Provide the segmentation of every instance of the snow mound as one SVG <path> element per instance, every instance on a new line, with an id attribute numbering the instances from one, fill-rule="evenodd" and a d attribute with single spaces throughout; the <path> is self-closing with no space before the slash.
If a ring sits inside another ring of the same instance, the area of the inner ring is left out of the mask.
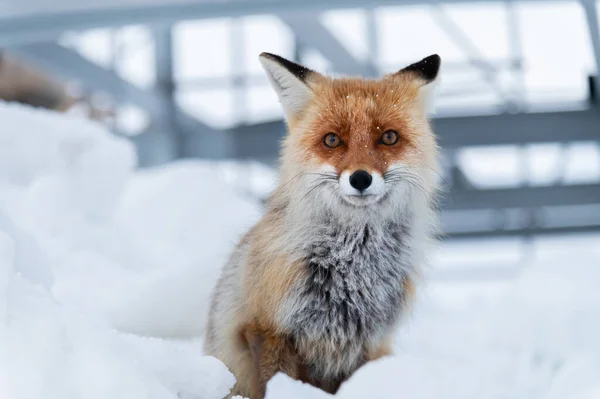
<path id="1" fill-rule="evenodd" d="M 238 237 L 260 214 L 257 206 L 239 197 L 225 184 L 214 178 L 214 170 L 202 164 L 181 164 L 150 172 L 137 172 L 135 150 L 129 142 L 114 136 L 100 126 L 85 120 L 0 102 L 0 119 L 4 122 L 0 134 L 0 397 L 9 399 L 68 398 L 174 398 L 219 399 L 225 396 L 235 381 L 233 375 L 216 359 L 203 356 L 201 339 L 211 290 L 229 250 Z"/>

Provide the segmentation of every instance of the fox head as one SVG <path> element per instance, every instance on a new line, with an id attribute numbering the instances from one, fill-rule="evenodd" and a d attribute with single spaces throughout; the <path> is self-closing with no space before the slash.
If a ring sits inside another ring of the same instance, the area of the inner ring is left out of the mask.
<path id="1" fill-rule="evenodd" d="M 331 78 L 273 54 L 262 53 L 259 58 L 282 105 L 289 131 L 283 143 L 281 162 L 281 187 L 291 201 L 308 203 L 310 208 L 321 207 L 331 209 L 354 210 L 358 212 L 372 214 L 382 210 L 392 210 L 408 205 L 409 201 L 428 201 L 434 193 L 437 169 L 437 145 L 428 123 L 426 112 L 427 91 L 438 75 L 440 60 L 439 55 L 432 55 L 393 73 L 376 80 L 353 78 Z"/>

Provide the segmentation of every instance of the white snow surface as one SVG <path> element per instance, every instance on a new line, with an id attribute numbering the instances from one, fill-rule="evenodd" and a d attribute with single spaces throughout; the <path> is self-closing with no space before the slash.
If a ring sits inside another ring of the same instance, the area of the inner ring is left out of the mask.
<path id="1" fill-rule="evenodd" d="M 225 182 L 221 166 L 194 161 L 180 162 L 150 170 L 138 171 L 133 147 L 92 122 L 4 103 L 0 105 L 0 360 L 0 399 L 70 398 L 165 398 L 218 399 L 226 396 L 235 381 L 222 362 L 202 355 L 202 334 L 212 286 L 235 241 L 260 216 L 260 208 Z M 337 398 L 426 398 L 589 399 L 600 397 L 600 257 L 598 236 L 533 242 L 529 260 L 506 261 L 506 250 L 475 241 L 457 246 L 444 244 L 416 307 L 397 337 L 395 355 L 367 365 L 342 386 Z M 492 253 L 498 253 L 508 267 L 518 266 L 514 277 L 477 281 L 467 280 L 442 281 L 436 274 L 452 275 L 453 268 L 438 258 L 451 259 L 457 264 L 474 263 L 483 268 L 489 265 Z M 268 385 L 268 399 L 325 398 L 331 396 L 278 374 Z"/>
<path id="2" fill-rule="evenodd" d="M 116 138 L 99 126 L 86 121 L 10 104 L 0 104 L 0 201 L 0 399 L 61 398 L 185 398 L 218 399 L 226 395 L 235 380 L 223 364 L 213 358 L 203 356 L 201 338 L 211 289 L 233 241 L 259 213 L 258 207 L 240 198 L 203 165 L 176 165 L 149 173 L 135 171 L 135 151 L 128 141 Z"/>

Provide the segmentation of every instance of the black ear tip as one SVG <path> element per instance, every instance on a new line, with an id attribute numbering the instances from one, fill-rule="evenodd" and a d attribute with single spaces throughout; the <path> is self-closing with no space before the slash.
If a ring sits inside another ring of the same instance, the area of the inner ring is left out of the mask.
<path id="1" fill-rule="evenodd" d="M 267 59 L 273 61 L 293 74 L 303 82 L 313 71 L 305 67 L 294 62 L 288 60 L 278 55 L 266 52 L 262 52 L 259 56 L 259 60 Z"/>
<path id="2" fill-rule="evenodd" d="M 424 59 L 423 61 L 429 63 L 433 64 L 431 65 L 436 65 L 439 67 L 441 63 L 441 57 L 437 54 L 432 54 Z"/>
<path id="3" fill-rule="evenodd" d="M 432 81 L 436 78 L 440 68 L 441 62 L 441 57 L 437 54 L 433 54 L 423 59 L 422 60 L 410 65 L 402 70 L 402 71 L 415 73 L 424 80 L 428 83 Z"/>
<path id="4" fill-rule="evenodd" d="M 274 59 L 279 58 L 274 54 L 266 52 L 261 52 L 259 55 L 259 59 L 265 58 L 268 59 Z"/>

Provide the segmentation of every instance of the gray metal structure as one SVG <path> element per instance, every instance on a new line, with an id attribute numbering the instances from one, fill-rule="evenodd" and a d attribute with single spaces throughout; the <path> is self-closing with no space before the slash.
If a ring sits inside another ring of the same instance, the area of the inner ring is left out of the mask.
<path id="1" fill-rule="evenodd" d="M 132 138 L 138 147 L 141 164 L 150 165 L 184 157 L 255 160 L 271 164 L 275 162 L 280 140 L 285 132 L 284 122 L 280 120 L 217 130 L 180 110 L 173 98 L 176 87 L 173 77 L 172 26 L 176 21 L 220 17 L 237 17 L 260 14 L 277 14 L 294 32 L 299 58 L 306 47 L 316 49 L 327 58 L 336 73 L 377 76 L 380 72 L 376 66 L 356 59 L 318 19 L 319 12 L 336 8 L 363 7 L 365 2 L 354 0 L 262 0 L 250 1 L 182 0 L 178 2 L 140 0 L 130 4 L 64 8 L 47 12 L 22 12 L 18 9 L 0 15 L 0 46 L 61 76 L 82 81 L 88 89 L 107 91 L 117 101 L 133 103 L 152 114 L 152 126 L 147 132 Z M 433 123 L 443 148 L 447 166 L 443 177 L 447 192 L 442 203 L 444 231 L 450 237 L 521 235 L 600 229 L 600 182 L 581 184 L 566 184 L 560 181 L 546 186 L 531 186 L 525 183 L 517 187 L 491 189 L 479 188 L 466 177 L 455 158 L 458 150 L 467 147 L 507 145 L 523 146 L 540 143 L 598 142 L 600 138 L 600 111 L 596 97 L 600 91 L 600 80 L 590 79 L 590 100 L 556 109 L 532 109 L 524 105 L 518 85 L 507 91 L 498 86 L 496 78 L 499 66 L 485 58 L 477 47 L 435 0 L 369 0 L 369 7 L 431 4 L 435 20 L 468 56 L 468 64 L 482 70 L 486 85 L 503 101 L 496 109 L 470 110 L 468 115 L 437 115 Z M 56 43 L 55 39 L 66 31 L 144 23 L 153 27 L 157 83 L 153 89 L 143 89 L 121 78 L 114 72 L 92 63 L 76 52 Z M 596 66 L 600 66 L 600 31 L 595 0 L 581 0 L 589 30 Z M 512 54 L 506 66 L 517 79 L 522 68 L 520 43 L 512 9 L 512 2 L 506 2 Z M 247 76 L 232 76 L 233 85 L 244 87 L 250 82 Z M 370 18 L 369 41 L 373 50 L 377 32 Z M 468 3 L 476 0 L 447 0 L 442 3 Z M 207 87 L 231 82 L 204 82 Z M 243 99 L 236 104 L 243 108 Z"/>

